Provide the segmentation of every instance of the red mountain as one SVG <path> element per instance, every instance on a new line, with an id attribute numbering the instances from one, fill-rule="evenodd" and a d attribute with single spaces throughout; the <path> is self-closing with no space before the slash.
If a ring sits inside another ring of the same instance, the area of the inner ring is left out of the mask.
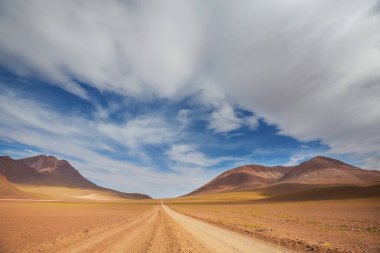
<path id="1" fill-rule="evenodd" d="M 119 197 L 134 199 L 146 199 L 151 197 L 147 195 L 136 193 L 125 193 L 106 188 L 101 187 L 88 180 L 84 177 L 73 167 L 65 160 L 60 160 L 53 156 L 39 155 L 31 157 L 16 160 L 6 156 L 0 156 L 0 175 L 3 175 L 10 183 L 45 186 L 62 186 L 72 188 L 91 189 L 111 193 Z"/>
<path id="2" fill-rule="evenodd" d="M 319 156 L 295 166 L 288 166 L 290 167 L 280 166 L 270 167 L 258 165 L 247 165 L 226 171 L 201 187 L 186 195 L 195 195 L 234 191 L 255 189 L 282 184 L 286 184 L 315 185 L 372 185 L 380 183 L 380 172 L 361 169 L 332 158 Z"/>
<path id="3" fill-rule="evenodd" d="M 43 176 L 26 164 L 22 162 L 17 162 L 17 160 L 15 160 L 7 156 L 0 156 L 0 174 L 5 176 L 6 177 L 8 181 L 16 183 L 26 184 L 43 180 Z"/>
<path id="4" fill-rule="evenodd" d="M 17 160 L 19 164 L 23 163 L 30 167 L 40 175 L 42 180 L 40 182 L 36 181 L 33 183 L 41 183 L 45 185 L 63 186 L 83 188 L 99 188 L 99 187 L 85 178 L 74 168 L 65 160 L 59 160 L 53 156 L 40 155 L 26 158 Z"/>

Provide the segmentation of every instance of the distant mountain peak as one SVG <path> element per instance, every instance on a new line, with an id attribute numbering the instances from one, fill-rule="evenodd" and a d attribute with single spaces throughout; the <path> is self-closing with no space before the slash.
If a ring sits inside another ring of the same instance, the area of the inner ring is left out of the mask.
<path id="1" fill-rule="evenodd" d="M 352 168 L 358 169 L 360 169 L 352 165 L 346 163 L 337 159 L 332 158 L 323 156 L 317 156 L 309 160 L 303 162 L 295 167 L 299 166 L 304 169 L 322 169 L 332 167 L 334 167 L 338 169 L 354 169 Z"/>
<path id="2" fill-rule="evenodd" d="M 55 186 L 59 186 L 75 188 L 90 189 L 111 193 L 120 197 L 127 198 L 141 199 L 144 198 L 150 198 L 148 195 L 136 193 L 125 193 L 101 187 L 88 180 L 79 173 L 68 161 L 59 159 L 54 156 L 49 155 L 49 156 L 42 154 L 26 158 L 18 159 L 13 159 L 7 156 L 0 156 L 0 174 L 6 177 L 9 182 L 13 183 L 34 185 Z"/>
<path id="3" fill-rule="evenodd" d="M 28 158 L 41 159 L 48 159 L 55 160 L 59 160 L 58 158 L 52 155 L 38 154 L 40 155 L 36 155 Z"/>
<path id="4" fill-rule="evenodd" d="M 311 159 L 308 161 L 321 162 L 325 162 L 336 163 L 345 164 L 345 163 L 337 159 L 332 158 L 324 156 L 316 156 Z"/>
<path id="5" fill-rule="evenodd" d="M 19 159 L 40 173 L 55 173 L 53 172 L 66 174 L 70 172 L 75 174 L 79 174 L 79 173 L 68 161 L 59 159 L 57 157 L 50 155 L 46 155 L 40 154 L 42 155 L 39 155 L 27 158 Z"/>
<path id="6" fill-rule="evenodd" d="M 380 173 L 376 173 L 371 171 L 361 169 L 345 163 L 336 159 L 323 156 L 318 156 L 294 166 L 278 166 L 270 167 L 259 165 L 244 165 L 224 172 L 206 184 L 187 195 L 204 194 L 243 190 L 255 189 L 268 186 L 286 183 L 293 183 L 309 185 L 354 185 L 380 183 Z"/>

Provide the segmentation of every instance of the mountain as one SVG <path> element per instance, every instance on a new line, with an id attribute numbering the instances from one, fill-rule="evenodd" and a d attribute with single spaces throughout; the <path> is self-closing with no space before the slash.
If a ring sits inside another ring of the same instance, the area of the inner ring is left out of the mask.
<path id="1" fill-rule="evenodd" d="M 275 195 L 271 188 L 271 187 L 261 189 L 265 194 L 268 197 L 258 201 L 300 201 L 321 200 L 344 199 L 363 198 L 380 197 L 380 184 L 372 185 L 368 186 L 358 185 L 340 185 L 315 187 L 315 185 L 303 185 L 304 187 L 300 185 L 294 184 L 282 184 L 280 185 L 285 191 Z M 298 185 L 299 189 L 295 191 L 294 189 L 289 189 L 288 186 L 293 187 Z"/>
<path id="2" fill-rule="evenodd" d="M 38 182 L 42 180 L 43 180 L 43 176 L 26 164 L 22 162 L 17 162 L 17 160 L 15 160 L 7 156 L 0 156 L 0 174 L 6 177 L 8 181 L 15 183 L 27 184 L 29 183 Z"/>
<path id="3" fill-rule="evenodd" d="M 60 160 L 53 156 L 40 155 L 31 157 L 17 160 L 19 164 L 25 164 L 30 167 L 35 171 L 41 176 L 39 181 L 33 181 L 36 183 L 40 183 L 45 185 L 64 186 L 82 188 L 98 189 L 96 188 L 100 187 L 85 178 L 74 168 L 65 160 Z"/>
<path id="4" fill-rule="evenodd" d="M 252 189 L 262 187 L 268 185 L 284 176 L 289 168 L 279 166 L 275 167 L 269 167 L 258 165 L 245 165 L 225 172 L 218 176 L 214 179 L 208 183 L 187 195 L 191 195 L 213 193 L 232 191 L 248 189 Z"/>
<path id="5" fill-rule="evenodd" d="M 9 182 L 5 176 L 4 175 L 0 175 L 0 198 L 11 199 L 9 198 L 16 199 L 29 199 L 37 197 L 30 193 L 28 193 L 19 189 Z"/>
<path id="6" fill-rule="evenodd" d="M 186 195 L 195 195 L 234 191 L 257 189 L 283 184 L 290 185 L 298 185 L 297 188 L 305 188 L 308 184 L 312 189 L 318 186 L 335 185 L 369 185 L 380 184 L 380 172 L 361 169 L 332 158 L 317 156 L 296 166 L 278 166 L 270 167 L 259 165 L 246 165 L 226 171 L 201 187 Z"/>
<path id="7" fill-rule="evenodd" d="M 370 184 L 378 182 L 380 183 L 380 174 L 379 172 L 364 170 L 345 163 L 341 161 L 327 157 L 317 156 L 310 160 L 293 167 L 291 167 L 290 171 L 283 176 L 278 182 L 309 184 L 340 184 L 351 185 Z"/>
<path id="8" fill-rule="evenodd" d="M 150 196 L 138 193 L 125 193 L 110 189 L 98 186 L 85 178 L 72 166 L 65 160 L 60 160 L 53 156 L 39 155 L 31 157 L 16 160 L 6 156 L 0 156 L 0 175 L 4 176 L 9 182 L 24 187 L 24 185 L 31 185 L 39 187 L 60 187 L 70 189 L 82 189 L 91 194 L 91 191 L 98 193 L 104 193 L 111 197 L 134 199 L 148 199 Z"/>

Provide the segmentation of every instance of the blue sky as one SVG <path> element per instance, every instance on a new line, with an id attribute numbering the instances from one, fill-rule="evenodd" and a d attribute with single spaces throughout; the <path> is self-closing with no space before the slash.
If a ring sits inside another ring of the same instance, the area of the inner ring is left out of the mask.
<path id="1" fill-rule="evenodd" d="M 226 1 L 207 3 L 195 1 L 97 2 L 93 5 L 75 1 L 55 2 L 30 4 L 16 1 L 1 1 L 0 26 L 0 154 L 18 158 L 42 153 L 50 154 L 69 161 L 85 176 L 98 184 L 124 191 L 147 193 L 154 197 L 178 196 L 195 189 L 225 170 L 241 165 L 255 163 L 267 165 L 293 165 L 317 155 L 331 156 L 362 167 L 374 169 L 380 168 L 380 84 L 379 4 L 369 1 L 294 1 L 288 4 L 271 1 L 243 2 L 238 7 Z"/>

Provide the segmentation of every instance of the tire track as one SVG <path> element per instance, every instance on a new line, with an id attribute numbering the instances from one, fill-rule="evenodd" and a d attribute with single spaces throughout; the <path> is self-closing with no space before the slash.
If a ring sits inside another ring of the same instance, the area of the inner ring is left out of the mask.
<path id="1" fill-rule="evenodd" d="M 267 253 L 290 252 L 282 249 L 234 232 L 214 226 L 198 220 L 176 212 L 165 205 L 161 204 L 134 220 L 127 223 L 100 233 L 90 238 L 83 240 L 58 251 L 60 253 L 85 253 L 89 252 L 100 253 L 108 252 L 117 253 L 131 252 L 136 253 L 170 253 L 183 252 L 191 253 L 232 252 L 237 253 L 254 252 Z"/>
<path id="2" fill-rule="evenodd" d="M 165 205 L 162 205 L 163 210 L 184 229 L 196 239 L 200 243 L 204 246 L 207 252 L 214 252 L 253 253 L 251 252 L 268 253 L 291 252 L 291 251 L 266 243 L 238 233 L 215 226 L 196 219 L 179 213 L 171 209 Z"/>
<path id="3" fill-rule="evenodd" d="M 152 210 L 144 214 L 140 217 L 135 220 L 111 229 L 100 233 L 90 238 L 80 241 L 58 251 L 58 253 L 81 253 L 92 252 L 96 253 L 101 252 L 123 252 L 124 248 L 119 244 L 125 244 L 131 241 L 142 233 L 142 230 L 146 229 L 154 220 L 158 213 L 159 209 L 158 207 L 154 207 Z M 113 247 L 114 251 L 108 251 Z"/>

